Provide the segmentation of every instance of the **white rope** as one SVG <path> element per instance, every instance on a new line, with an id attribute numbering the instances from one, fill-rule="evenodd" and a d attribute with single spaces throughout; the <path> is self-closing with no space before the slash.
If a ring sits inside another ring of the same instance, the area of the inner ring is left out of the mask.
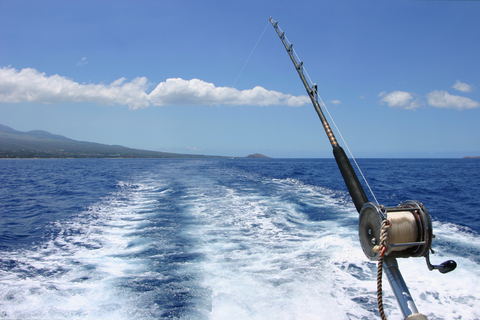
<path id="1" fill-rule="evenodd" d="M 266 30 L 270 22 L 268 22 L 266 26 L 254 47 L 246 61 L 237 77 L 233 85 L 232 84 L 232 88 L 234 88 L 236 83 L 244 69 L 249 60 L 253 53 Z"/>

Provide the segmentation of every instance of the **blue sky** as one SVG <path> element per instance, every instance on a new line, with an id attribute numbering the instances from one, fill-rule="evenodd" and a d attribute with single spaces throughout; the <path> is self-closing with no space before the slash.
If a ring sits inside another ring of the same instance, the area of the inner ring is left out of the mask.
<path id="1" fill-rule="evenodd" d="M 274 29 L 268 22 L 270 16 L 277 21 L 303 62 L 311 79 L 318 84 L 320 94 L 349 147 L 356 157 L 449 157 L 480 156 L 480 1 L 124 1 L 20 1 L 0 1 L 0 123 L 21 131 L 40 129 L 74 139 L 166 152 L 237 156 L 260 153 L 273 157 L 332 157 L 331 147 L 296 71 Z"/>

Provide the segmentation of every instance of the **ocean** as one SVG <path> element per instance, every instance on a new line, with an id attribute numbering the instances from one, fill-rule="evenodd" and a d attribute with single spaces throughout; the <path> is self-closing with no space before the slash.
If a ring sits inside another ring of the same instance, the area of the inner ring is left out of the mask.
<path id="1" fill-rule="evenodd" d="M 358 216 L 333 159 L 42 159 L 0 160 L 0 319 L 379 319 L 376 296 L 376 263 L 369 261 L 363 253 L 358 238 Z M 432 263 L 437 264 L 453 258 L 458 264 L 457 269 L 447 274 L 428 270 L 424 258 L 398 259 L 400 268 L 419 311 L 432 319 L 480 319 L 480 159 L 357 159 L 379 203 L 392 207 L 406 200 L 418 200 L 424 204 L 432 219 L 434 233 Z M 396 301 L 384 275 L 384 305 L 388 319 L 403 319 Z M 368 199 L 374 199 L 366 188 Z"/>

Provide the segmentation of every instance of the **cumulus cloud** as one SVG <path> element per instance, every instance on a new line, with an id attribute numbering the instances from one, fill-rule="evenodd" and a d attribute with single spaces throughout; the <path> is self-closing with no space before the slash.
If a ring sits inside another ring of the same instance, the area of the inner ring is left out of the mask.
<path id="1" fill-rule="evenodd" d="M 294 96 L 274 91 L 270 91 L 258 86 L 252 89 L 244 90 L 240 91 L 234 88 L 228 87 L 217 87 L 213 84 L 198 79 L 186 80 L 179 78 L 173 78 L 161 83 L 150 93 L 149 98 L 152 104 L 157 106 L 174 105 L 218 105 L 222 104 L 229 105 L 253 105 L 264 106 L 275 105 L 302 106 L 310 101 L 307 96 Z"/>
<path id="2" fill-rule="evenodd" d="M 432 92 L 427 95 L 428 103 L 431 106 L 438 108 L 450 108 L 462 110 L 463 109 L 469 109 L 476 108 L 480 107 L 480 103 L 465 97 L 453 95 L 450 95 L 447 91 L 437 90 Z"/>
<path id="3" fill-rule="evenodd" d="M 130 109 L 145 108 L 151 106 L 186 105 L 245 105 L 268 106 L 272 105 L 301 106 L 310 102 L 308 96 L 295 96 L 265 89 L 258 86 L 252 89 L 242 91 L 228 87 L 217 87 L 213 84 L 197 79 L 186 80 L 178 78 L 169 79 L 157 85 L 151 93 L 146 93 L 149 86 L 147 78 L 139 77 L 127 82 L 125 78 L 121 78 L 109 84 L 80 84 L 63 76 L 55 75 L 49 76 L 31 68 L 26 68 L 19 71 L 9 67 L 0 68 L 0 102 L 16 103 L 21 102 L 32 102 L 49 104 L 67 102 L 95 102 L 107 105 L 117 104 L 122 105 L 128 105 Z"/>
<path id="4" fill-rule="evenodd" d="M 383 97 L 380 100 L 381 103 L 386 103 L 390 107 L 398 109 L 415 109 L 421 106 L 422 104 L 419 99 L 414 99 L 414 95 L 411 93 L 403 91 L 394 91 L 390 93 L 386 93 L 385 91 L 381 93 L 380 92 L 379 97 Z"/>
<path id="5" fill-rule="evenodd" d="M 332 100 L 331 103 L 336 105 L 341 104 L 341 101 L 339 100 Z"/>
<path id="6" fill-rule="evenodd" d="M 18 71 L 13 68 L 2 68 L 0 71 L 0 102 L 8 102 L 12 103 L 27 102 L 51 104 L 67 102 L 96 102 L 107 105 L 116 104 L 124 104 L 133 109 L 145 107 L 149 105 L 145 91 L 147 88 L 147 79 L 143 77 L 135 79 L 127 83 L 125 78 L 119 79 L 107 85 L 103 84 L 80 84 L 64 77 L 58 75 L 46 76 L 45 73 L 41 73 L 34 69 L 26 68 Z"/>
<path id="7" fill-rule="evenodd" d="M 459 91 L 466 92 L 470 92 L 474 90 L 476 88 L 472 85 L 469 85 L 465 83 L 463 83 L 459 80 L 457 80 L 455 84 L 451 87 Z"/>

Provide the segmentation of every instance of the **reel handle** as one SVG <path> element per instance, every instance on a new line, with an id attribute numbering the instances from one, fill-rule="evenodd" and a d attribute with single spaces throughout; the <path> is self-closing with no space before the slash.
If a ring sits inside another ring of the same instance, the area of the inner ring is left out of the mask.
<path id="1" fill-rule="evenodd" d="M 439 265 L 433 265 L 430 263 L 429 254 L 427 254 L 426 257 L 426 262 L 429 270 L 431 271 L 435 269 L 437 269 L 440 273 L 444 274 L 452 271 L 457 267 L 457 263 L 456 262 L 452 260 L 448 260 L 444 262 Z"/>

